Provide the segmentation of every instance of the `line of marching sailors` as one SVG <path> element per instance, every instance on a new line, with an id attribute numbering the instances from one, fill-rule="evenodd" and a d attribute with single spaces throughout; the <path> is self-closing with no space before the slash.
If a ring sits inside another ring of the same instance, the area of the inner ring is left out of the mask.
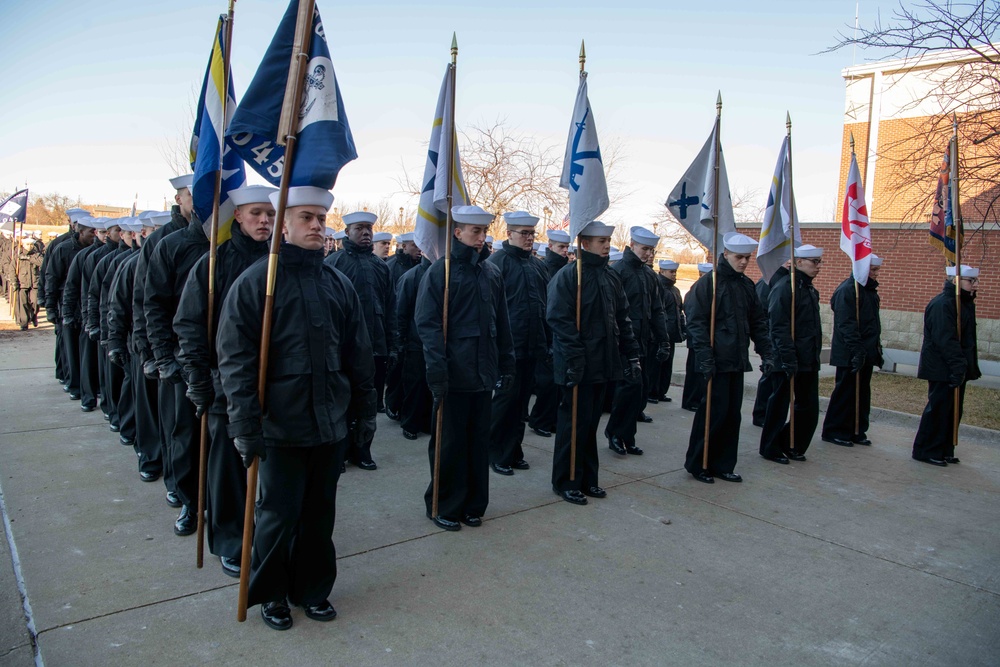
<path id="1" fill-rule="evenodd" d="M 174 209 L 114 220 L 95 220 L 84 210 L 70 210 L 73 229 L 54 243 L 45 260 L 47 316 L 57 325 L 57 378 L 86 413 L 100 407 L 123 445 L 133 446 L 143 482 L 165 481 L 167 503 L 180 510 L 173 532 L 187 536 L 196 530 L 199 422 L 206 414 L 209 436 L 207 522 L 208 545 L 227 575 L 239 577 L 247 468 L 256 456 L 261 461 L 248 602 L 260 605 L 263 622 L 279 631 L 292 626 L 291 604 L 316 621 L 331 621 L 337 614 L 328 599 L 337 573 L 333 532 L 337 483 L 347 461 L 365 470 L 377 470 L 372 451 L 378 410 L 399 423 L 407 440 L 427 432 L 431 480 L 425 493 L 426 515 L 444 531 L 480 526 L 489 503 L 489 471 L 505 476 L 530 468 L 522 445 L 526 427 L 555 441 L 551 474 L 552 491 L 574 505 L 608 495 L 599 483 L 597 428 L 609 394 L 611 415 L 604 433 L 615 456 L 642 455 L 635 438 L 647 401 L 667 400 L 674 345 L 688 337 L 695 376 L 712 382 L 708 466 L 702 465 L 706 403 L 702 384 L 685 466 L 698 481 L 741 481 L 735 469 L 748 341 L 752 338 L 773 386 L 765 407 L 761 454 L 777 463 L 802 460 L 818 420 L 819 300 L 812 285 L 823 251 L 806 245 L 797 250 L 796 339 L 789 337 L 790 275 L 772 278 L 766 309 L 745 271 L 757 242 L 739 234 L 728 234 L 718 262 L 715 344 L 709 342 L 712 277 L 708 272 L 693 286 L 682 308 L 672 261 L 650 268 L 658 237 L 636 226 L 620 261 L 608 266 L 614 228 L 596 220 L 582 230 L 572 263 L 567 233 L 551 230 L 543 260 L 532 253 L 538 218 L 524 211 L 504 214 L 506 239 L 491 253 L 486 239 L 495 216 L 475 206 L 453 208 L 447 333 L 443 327 L 445 261 L 428 262 L 409 234 L 400 236 L 396 254 L 385 261 L 391 236 L 373 233 L 376 216 L 366 212 L 347 214 L 339 249 L 324 222 L 333 194 L 310 186 L 289 189 L 277 278 L 263 402 L 257 389 L 269 239 L 273 230 L 277 190 L 249 185 L 230 194 L 236 210 L 229 238 L 217 248 L 212 319 L 218 331 L 210 342 L 208 321 L 209 241 L 206 225 L 192 214 L 190 176 L 174 178 Z M 822 437 L 844 446 L 866 443 L 868 381 L 880 358 L 876 280 L 860 291 L 863 326 L 852 325 L 854 283 L 848 278 L 835 295 L 834 360 L 839 376 Z M 932 386 L 913 457 L 939 465 L 957 461 L 947 446 L 948 389 L 975 378 L 975 270 L 964 267 L 963 347 L 955 348 L 947 333 L 949 287 L 928 306 L 925 346 L 935 346 L 920 370 Z M 852 432 L 854 371 L 862 371 L 863 429 Z M 442 418 L 437 514 L 433 510 L 435 414 Z M 796 380 L 794 443 L 786 425 L 791 377 Z M 577 444 L 575 470 L 569 470 L 575 396 Z M 578 274 L 581 278 L 579 327 L 576 318 Z"/>

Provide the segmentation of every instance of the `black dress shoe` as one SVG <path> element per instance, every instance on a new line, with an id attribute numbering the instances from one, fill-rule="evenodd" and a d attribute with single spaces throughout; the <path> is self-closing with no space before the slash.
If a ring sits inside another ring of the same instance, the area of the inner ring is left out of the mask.
<path id="1" fill-rule="evenodd" d="M 175 508 L 181 508 L 182 504 L 179 498 L 176 493 L 172 491 L 168 491 L 166 494 L 166 501 L 169 506 Z"/>
<path id="2" fill-rule="evenodd" d="M 130 440 L 124 436 L 119 436 L 119 441 L 121 445 L 125 446 L 129 446 L 131 447 L 135 445 L 134 441 Z"/>
<path id="3" fill-rule="evenodd" d="M 174 524 L 174 533 L 179 536 L 185 536 L 193 534 L 197 528 L 197 520 L 196 511 L 189 506 L 186 505 L 182 507 L 181 512 Z"/>
<path id="4" fill-rule="evenodd" d="M 625 446 L 626 450 L 629 455 L 643 455 L 644 451 L 636 445 L 632 444 L 626 444 Z"/>
<path id="5" fill-rule="evenodd" d="M 385 408 L 384 406 L 380 406 L 377 408 L 377 412 L 380 413 L 385 413 Z"/>
<path id="6" fill-rule="evenodd" d="M 653 419 L 641 411 L 637 417 L 637 422 L 642 423 L 653 423 Z"/>
<path id="7" fill-rule="evenodd" d="M 804 455 L 793 452 L 786 452 L 785 455 L 789 460 L 798 461 L 806 461 L 806 457 Z"/>
<path id="8" fill-rule="evenodd" d="M 669 397 L 664 395 L 658 399 L 662 402 L 672 402 L 672 398 Z"/>
<path id="9" fill-rule="evenodd" d="M 857 436 L 852 439 L 854 444 L 866 446 L 871 446 L 873 441 L 864 436 Z"/>
<path id="10" fill-rule="evenodd" d="M 87 413 L 93 412 L 96 408 L 93 406 L 89 406 L 81 405 L 80 409 L 81 409 L 82 412 Z"/>
<path id="11" fill-rule="evenodd" d="M 556 492 L 562 499 L 570 503 L 580 505 L 586 505 L 588 502 L 586 498 L 580 490 L 567 490 L 562 492 L 556 491 Z"/>
<path id="12" fill-rule="evenodd" d="M 530 465 L 527 461 L 523 459 L 519 459 L 513 463 L 511 467 L 518 470 L 526 470 L 530 469 Z"/>
<path id="13" fill-rule="evenodd" d="M 417 440 L 419 436 L 417 433 L 411 432 L 405 429 L 403 429 L 402 433 L 404 438 L 408 440 Z"/>
<path id="14" fill-rule="evenodd" d="M 340 471 L 342 475 L 343 474 L 346 473 L 347 468 L 346 467 L 346 462 L 342 462 Z"/>
<path id="15" fill-rule="evenodd" d="M 607 492 L 602 488 L 598 486 L 592 486 L 585 488 L 581 491 L 584 495 L 596 498 L 604 498 L 607 496 Z"/>
<path id="16" fill-rule="evenodd" d="M 498 474 L 506 476 L 510 476 L 514 474 L 513 469 L 509 466 L 505 466 L 500 464 L 494 463 L 490 463 L 490 467 L 492 471 Z"/>
<path id="17" fill-rule="evenodd" d="M 913 456 L 914 460 L 930 464 L 931 465 L 942 467 L 946 467 L 948 464 L 945 459 L 931 458 L 920 458 Z"/>
<path id="18" fill-rule="evenodd" d="M 447 531 L 457 531 L 461 529 L 461 525 L 458 521 L 439 515 L 431 519 L 434 524 Z"/>
<path id="19" fill-rule="evenodd" d="M 531 427 L 531 430 L 538 435 L 542 437 L 548 438 L 552 436 L 552 432 L 548 430 L 537 427 Z"/>
<path id="20" fill-rule="evenodd" d="M 110 423 L 110 415 L 107 413 L 103 413 L 102 411 L 102 416 L 105 421 L 109 421 Z"/>
<path id="21" fill-rule="evenodd" d="M 686 410 L 692 412 L 697 412 L 697 406 L 693 406 L 685 407 L 681 406 Z"/>
<path id="22" fill-rule="evenodd" d="M 845 447 L 852 447 L 855 445 L 852 441 L 841 438 L 830 436 L 822 436 L 821 439 L 826 442 Z"/>
<path id="23" fill-rule="evenodd" d="M 619 437 L 615 436 L 609 437 L 609 448 L 617 454 L 622 455 L 626 455 L 627 453 L 626 447 Z"/>
<path id="24" fill-rule="evenodd" d="M 63 384 L 62 386 L 62 390 L 66 393 L 70 393 L 70 389 L 69 385 Z"/>
<path id="25" fill-rule="evenodd" d="M 120 432 L 120 425 L 112 423 L 108 425 L 111 432 L 116 432 L 114 433 Z"/>
<path id="26" fill-rule="evenodd" d="M 311 619 L 322 622 L 328 622 L 334 620 L 338 613 L 327 599 L 317 605 L 301 605 L 306 616 Z"/>
<path id="27" fill-rule="evenodd" d="M 377 469 L 377 465 L 372 459 L 367 461 L 359 461 L 356 465 L 360 468 L 367 471 L 373 471 Z"/>
<path id="28" fill-rule="evenodd" d="M 947 456 L 942 459 L 947 463 L 950 464 L 956 464 L 960 463 L 960 459 L 956 457 L 947 457 Z"/>
<path id="29" fill-rule="evenodd" d="M 237 558 L 220 557 L 221 569 L 225 575 L 235 578 L 239 578 L 241 571 L 241 559 Z"/>
<path id="30" fill-rule="evenodd" d="M 80 400 L 81 396 L 79 392 L 77 392 L 69 391 L 69 396 L 71 400 L 76 401 Z"/>
<path id="31" fill-rule="evenodd" d="M 764 421 L 762 420 L 753 420 L 752 423 L 753 426 L 762 428 L 764 425 Z"/>
<path id="32" fill-rule="evenodd" d="M 287 630 L 292 627 L 292 619 L 290 609 L 284 601 L 273 601 L 261 604 L 261 616 L 266 625 L 276 630 L 282 631 Z"/>
<path id="33" fill-rule="evenodd" d="M 388 408 L 386 408 L 385 413 L 388 418 L 393 421 L 399 421 L 400 417 L 399 412 L 395 412 Z"/>
<path id="34" fill-rule="evenodd" d="M 654 397 L 647 397 L 647 403 L 652 404 L 657 404 L 659 403 L 659 399 Z"/>
<path id="35" fill-rule="evenodd" d="M 739 483 L 743 481 L 741 475 L 734 473 L 716 473 L 714 476 L 725 481 L 730 482 Z"/>
<path id="36" fill-rule="evenodd" d="M 692 476 L 697 480 L 701 482 L 710 484 L 714 484 L 714 479 L 712 475 L 705 471 L 701 471 L 696 473 L 692 472 Z"/>
<path id="37" fill-rule="evenodd" d="M 460 522 L 470 527 L 481 527 L 483 522 L 481 517 L 465 514 Z"/>
<path id="38" fill-rule="evenodd" d="M 767 460 L 784 465 L 789 464 L 789 459 L 782 455 L 772 456 L 761 454 L 761 456 Z"/>
<path id="39" fill-rule="evenodd" d="M 146 482 L 153 482 L 157 481 L 160 477 L 159 473 L 144 472 L 140 471 L 139 474 L 141 481 Z"/>

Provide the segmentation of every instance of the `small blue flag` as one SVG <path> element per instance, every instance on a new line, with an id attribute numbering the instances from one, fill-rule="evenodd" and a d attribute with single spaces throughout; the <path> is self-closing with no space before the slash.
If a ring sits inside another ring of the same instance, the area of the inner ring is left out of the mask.
<path id="1" fill-rule="evenodd" d="M 0 203 L 0 225 L 7 231 L 14 231 L 14 223 L 24 223 L 26 218 L 26 211 L 28 203 L 28 190 L 24 189 L 14 193 Z"/>
<path id="2" fill-rule="evenodd" d="M 293 169 L 290 179 L 290 186 L 314 186 L 329 190 L 334 186 L 338 173 L 344 165 L 358 157 L 336 78 L 319 10 L 314 8 L 308 63 L 305 67 L 303 93 L 298 105 L 297 139 Z M 279 186 L 284 167 L 285 147 L 277 145 L 279 122 L 292 54 L 299 0 L 292 0 L 241 103 L 235 113 L 227 135 L 248 164 L 272 185 Z"/>

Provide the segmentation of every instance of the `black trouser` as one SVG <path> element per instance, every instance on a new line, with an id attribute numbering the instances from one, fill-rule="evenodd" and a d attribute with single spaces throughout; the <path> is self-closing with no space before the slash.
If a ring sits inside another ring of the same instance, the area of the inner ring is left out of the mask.
<path id="1" fill-rule="evenodd" d="M 186 396 L 186 385 L 183 381 L 175 384 L 160 382 L 160 394 L 171 394 L 170 406 L 171 410 L 169 424 L 170 434 L 167 449 L 169 461 L 169 470 L 175 485 L 175 490 L 182 503 L 193 508 L 197 507 L 198 493 L 198 479 L 200 436 L 200 421 L 195 414 L 195 407 Z"/>
<path id="2" fill-rule="evenodd" d="M 741 409 L 744 387 L 744 372 L 731 372 L 729 373 L 715 373 L 712 379 L 712 401 L 709 425 L 708 472 L 712 474 L 733 473 L 737 462 L 741 419 Z M 706 415 L 706 397 L 703 393 L 695 414 L 689 439 L 689 445 L 686 456 L 685 469 L 694 474 L 707 470 L 703 468 L 704 454 L 704 435 Z"/>
<path id="3" fill-rule="evenodd" d="M 248 606 L 287 599 L 291 603 L 307 606 L 319 604 L 329 597 L 337 575 L 336 552 L 332 537 L 335 522 L 337 484 L 347 444 L 346 439 L 339 442 L 309 447 L 268 447 L 266 460 L 259 462 L 259 497 L 256 504 L 256 523 L 253 541 L 248 597 Z"/>
<path id="4" fill-rule="evenodd" d="M 100 392 L 97 347 L 97 343 L 90 338 L 86 331 L 81 331 L 79 338 L 80 350 L 80 371 L 81 407 L 97 407 L 97 397 Z"/>
<path id="5" fill-rule="evenodd" d="M 578 385 L 577 410 L 577 431 L 575 479 L 570 481 L 571 442 L 573 389 L 560 385 L 561 399 L 558 411 L 558 421 L 553 456 L 552 483 L 554 491 L 580 490 L 599 485 L 599 463 L 596 441 L 597 431 L 602 414 L 602 408 L 607 383 L 589 383 Z"/>
<path id="6" fill-rule="evenodd" d="M 101 341 L 95 341 L 96 362 L 98 373 L 98 383 L 99 393 L 98 404 L 102 411 L 109 419 L 109 423 L 115 423 L 114 414 L 114 404 L 111 399 L 111 393 L 108 382 L 107 366 L 109 364 L 106 347 L 99 342 Z"/>
<path id="7" fill-rule="evenodd" d="M 399 414 L 403 399 L 402 377 L 403 373 L 403 360 L 405 353 L 400 357 L 395 365 L 387 369 L 385 382 L 384 403 L 387 411 L 395 414 Z"/>
<path id="8" fill-rule="evenodd" d="M 946 382 L 928 381 L 928 401 L 922 414 L 913 445 L 912 454 L 913 458 L 922 459 L 932 458 L 937 459 L 954 456 L 954 395 L 955 389 Z M 964 381 L 959 388 L 959 408 L 958 415 L 960 421 L 964 408 L 964 397 L 966 385 Z"/>
<path id="9" fill-rule="evenodd" d="M 696 409 L 704 397 L 705 391 L 705 379 L 703 374 L 697 371 L 694 351 L 689 347 L 686 360 L 685 380 L 683 385 L 681 407 L 684 409 L 692 410 Z"/>
<path id="10" fill-rule="evenodd" d="M 121 378 L 117 396 L 116 411 L 120 431 L 119 436 L 129 441 L 136 443 L 136 426 L 134 374 L 134 366 L 130 355 L 126 354 L 126 365 L 125 369 L 112 365 L 111 371 L 113 384 L 116 376 Z"/>
<path id="11" fill-rule="evenodd" d="M 111 362 L 107 354 L 107 346 L 100 343 L 98 348 L 101 354 L 100 364 L 104 371 L 104 381 L 102 385 L 102 395 L 101 402 L 106 404 L 110 425 L 120 428 L 121 422 L 118 410 L 124 377 L 122 369 Z"/>
<path id="12" fill-rule="evenodd" d="M 530 427 L 552 432 L 556 430 L 557 420 L 557 414 L 560 398 L 560 387 L 554 383 L 553 369 L 550 361 L 541 361 L 535 364 L 534 388 L 536 397 L 530 414 L 528 423 Z"/>
<path id="13" fill-rule="evenodd" d="M 62 344 L 65 369 L 63 377 L 64 384 L 69 386 L 70 393 L 80 393 L 81 387 L 81 371 L 80 356 L 81 342 L 80 338 L 81 334 L 80 329 L 75 326 L 62 326 Z"/>
<path id="14" fill-rule="evenodd" d="M 399 410 L 401 426 L 404 430 L 415 434 L 421 432 L 429 434 L 433 432 L 434 426 L 432 411 L 432 398 L 426 382 L 426 370 L 423 351 L 407 350 L 399 365 L 402 366 L 401 377 L 401 401 Z"/>
<path id="15" fill-rule="evenodd" d="M 245 506 L 247 491 L 247 475 L 242 460 L 226 430 L 228 420 L 225 410 L 225 400 L 217 401 L 212 412 L 208 412 L 209 448 L 207 466 L 206 530 L 209 552 L 217 556 L 236 559 L 241 558 Z M 221 406 L 222 412 L 217 412 Z"/>
<path id="16" fill-rule="evenodd" d="M 771 457 L 784 455 L 788 453 L 805 454 L 813 437 L 818 421 L 819 408 L 818 391 L 818 371 L 800 371 L 795 376 L 795 398 L 794 405 L 795 435 L 793 446 L 790 447 L 790 425 L 787 421 L 790 401 L 790 379 L 783 373 L 772 373 L 773 390 L 768 402 L 764 425 L 761 436 L 759 451 L 762 455 Z"/>
<path id="17" fill-rule="evenodd" d="M 167 473 L 168 466 L 164 452 L 165 445 L 160 426 L 159 382 L 147 378 L 144 374 L 140 355 L 133 354 L 131 360 L 135 422 L 136 426 L 135 447 L 139 457 L 139 471 L 155 474 L 163 473 L 164 484 L 169 492 L 175 489 L 172 479 Z"/>
<path id="18" fill-rule="evenodd" d="M 669 345 L 669 357 L 665 360 L 659 363 L 659 373 L 655 390 L 655 398 L 665 397 L 668 394 L 672 379 L 673 364 L 676 346 L 672 341 Z"/>
<path id="19" fill-rule="evenodd" d="M 61 380 L 64 385 L 69 383 L 70 379 L 68 371 L 68 365 L 65 358 L 65 346 L 62 326 L 61 321 L 57 321 L 54 325 L 56 340 L 54 353 L 55 371 L 55 375 L 57 379 Z"/>
<path id="20" fill-rule="evenodd" d="M 374 382 L 377 398 L 377 407 L 379 411 L 384 410 L 384 398 L 383 396 L 385 387 L 387 372 L 387 356 L 374 356 L 375 369 L 374 378 Z"/>
<path id="21" fill-rule="evenodd" d="M 37 324 L 37 304 L 35 296 L 35 290 L 30 288 L 28 289 L 20 288 L 15 294 L 16 312 L 15 310 L 16 321 L 19 327 L 25 328 L 30 324 Z"/>
<path id="22" fill-rule="evenodd" d="M 846 367 L 837 367 L 835 386 L 831 395 L 823 425 L 822 436 L 826 438 L 836 438 L 850 441 L 864 439 L 869 427 L 871 392 L 871 381 L 874 365 L 865 362 L 858 374 L 853 373 Z M 855 394 L 859 397 L 857 414 L 858 420 L 858 429 L 855 435 Z M 860 383 L 860 393 L 856 392 L 856 387 Z"/>
<path id="23" fill-rule="evenodd" d="M 480 517 L 484 515 L 489 501 L 488 439 L 491 410 L 491 392 L 458 392 L 450 391 L 445 398 L 441 446 L 438 515 L 457 521 L 466 515 Z M 436 433 L 431 435 L 428 448 L 431 476 L 431 481 L 425 493 L 425 504 L 428 515 L 432 512 L 434 453 Z"/>
<path id="24" fill-rule="evenodd" d="M 606 433 L 610 436 L 616 436 L 629 445 L 634 445 L 637 428 L 637 417 L 642 410 L 645 403 L 645 383 L 641 381 L 635 383 L 623 380 L 618 382 L 615 387 L 611 411 L 606 428 Z"/>
<path id="25" fill-rule="evenodd" d="M 521 418 L 529 403 L 533 384 L 535 360 L 530 358 L 516 360 L 512 384 L 508 392 L 495 392 L 492 399 L 492 413 L 489 444 L 489 461 L 494 464 L 509 467 L 515 462 L 525 459 L 522 444 L 525 431 L 525 424 Z"/>
<path id="26" fill-rule="evenodd" d="M 640 358 L 640 362 L 642 370 L 642 375 L 641 404 L 639 412 L 643 412 L 648 404 L 648 400 L 655 388 L 658 384 L 659 370 L 658 366 L 659 362 L 655 360 L 655 351 L 657 347 L 656 343 L 651 342 L 647 344 L 647 349 L 654 350 L 653 354 L 645 355 Z"/>
<path id="27" fill-rule="evenodd" d="M 762 374 L 758 382 L 755 400 L 752 413 L 753 423 L 757 425 L 763 425 L 766 415 L 767 404 L 773 389 L 772 374 Z"/>

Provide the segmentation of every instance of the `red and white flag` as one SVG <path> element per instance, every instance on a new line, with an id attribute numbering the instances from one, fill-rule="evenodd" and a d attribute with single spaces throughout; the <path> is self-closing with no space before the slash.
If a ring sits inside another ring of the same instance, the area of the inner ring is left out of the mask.
<path id="1" fill-rule="evenodd" d="M 868 279 L 872 252 L 871 235 L 863 187 L 855 155 L 852 154 L 842 218 L 842 233 L 839 245 L 852 261 L 854 278 L 860 285 L 866 285 Z"/>

